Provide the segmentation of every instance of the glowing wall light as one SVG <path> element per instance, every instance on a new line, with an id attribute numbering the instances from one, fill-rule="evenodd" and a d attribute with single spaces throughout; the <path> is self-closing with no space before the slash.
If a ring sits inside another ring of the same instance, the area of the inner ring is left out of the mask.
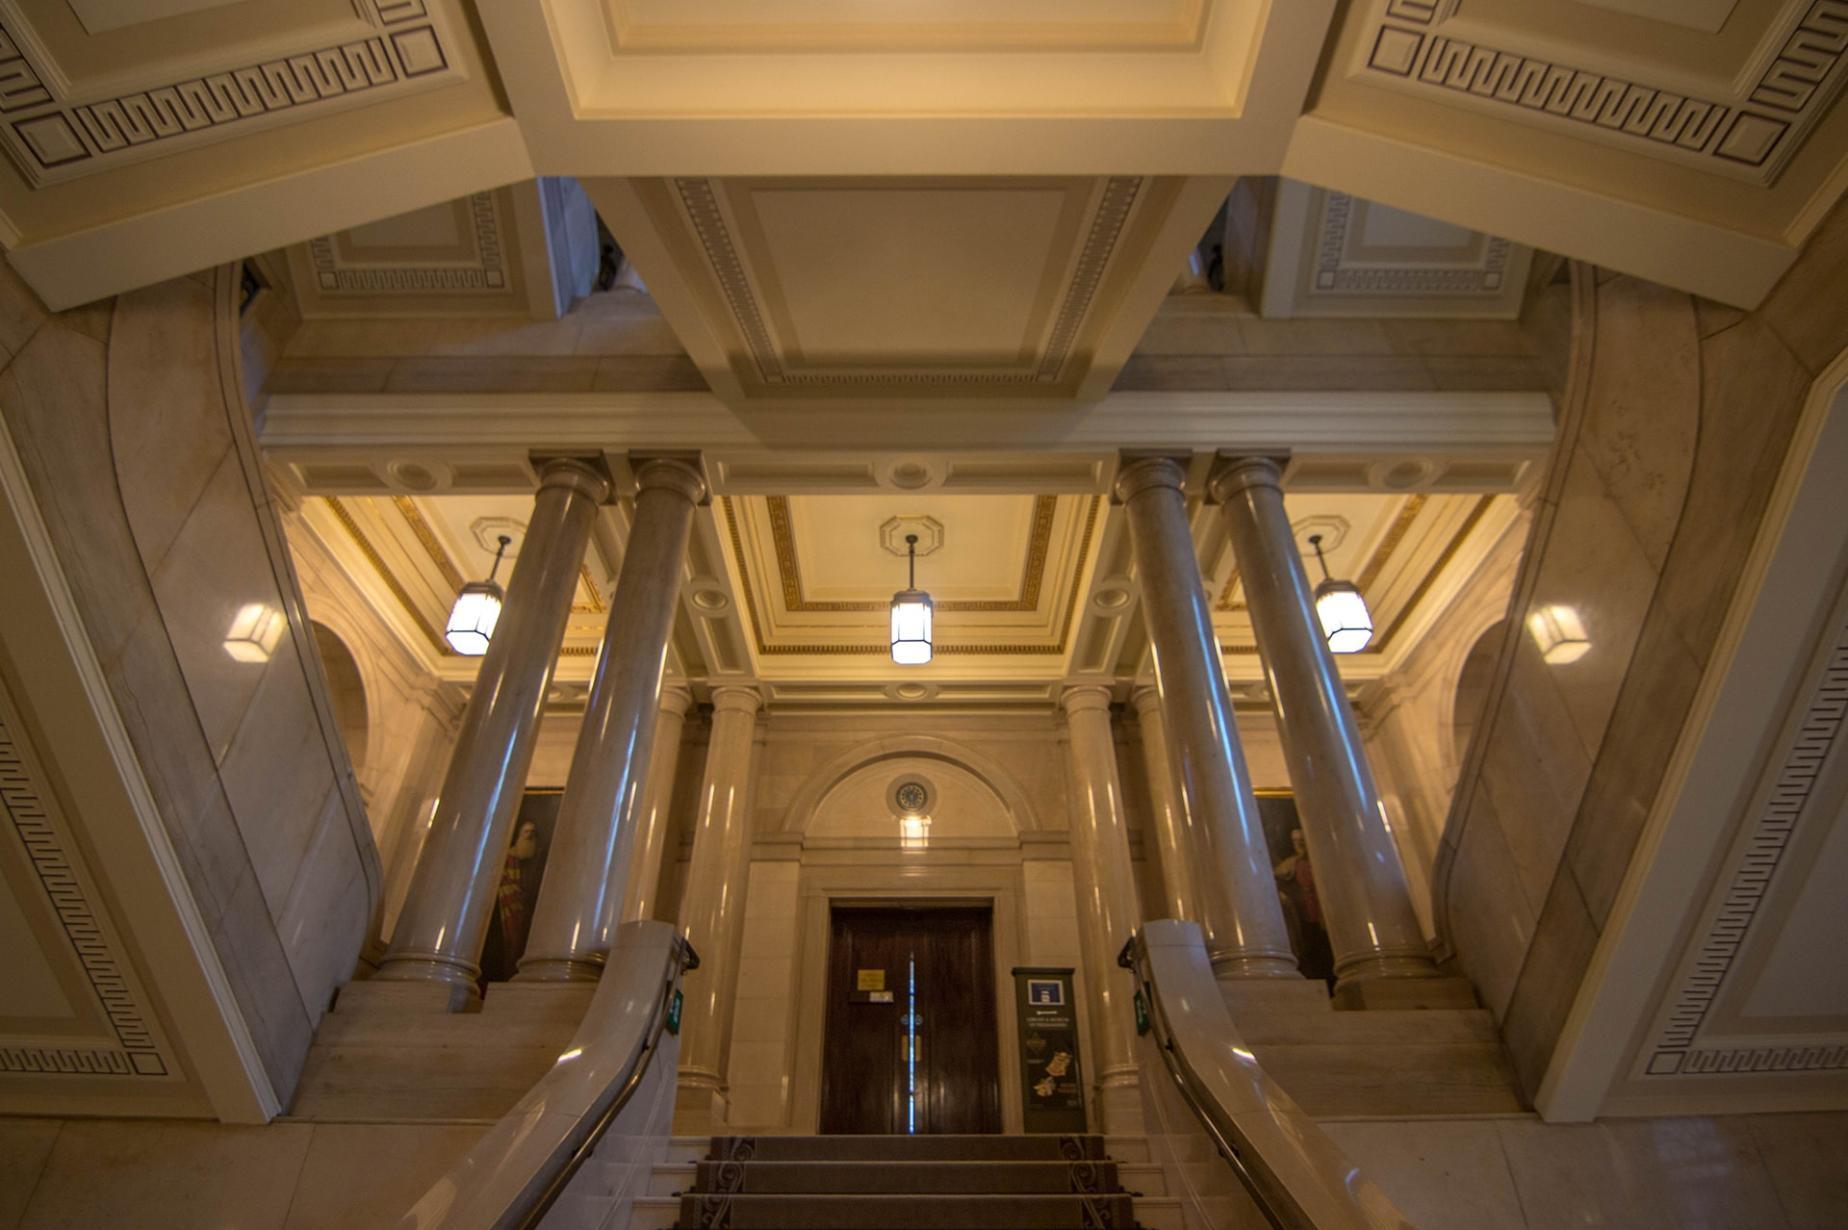
<path id="1" fill-rule="evenodd" d="M 1550 665 L 1565 665 L 1581 659 L 1592 647 L 1582 620 L 1574 607 L 1562 605 L 1550 605 L 1536 610 L 1527 617 L 1529 630 L 1546 663 Z"/>
<path id="2" fill-rule="evenodd" d="M 225 652 L 234 660 L 246 663 L 266 663 L 279 642 L 287 623 L 282 612 L 265 604 L 253 603 L 244 606 L 238 611 L 224 641 Z"/>

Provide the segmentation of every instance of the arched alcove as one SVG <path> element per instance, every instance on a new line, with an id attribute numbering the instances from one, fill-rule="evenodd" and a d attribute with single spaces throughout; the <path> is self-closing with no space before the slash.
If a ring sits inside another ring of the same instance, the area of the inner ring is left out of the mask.
<path id="1" fill-rule="evenodd" d="M 314 642 L 325 671 L 334 718 L 356 776 L 364 773 L 370 728 L 366 691 L 358 663 L 344 641 L 324 624 L 311 621 Z"/>
<path id="2" fill-rule="evenodd" d="M 1506 631 L 1506 620 L 1502 619 L 1486 629 L 1473 643 L 1464 658 L 1453 692 L 1451 732 L 1456 763 L 1460 764 L 1465 756 L 1476 726 L 1483 712 L 1493 678 L 1497 655 Z"/>
<path id="3" fill-rule="evenodd" d="M 1041 827 L 1027 794 L 999 762 L 966 745 L 934 736 L 890 736 L 872 740 L 837 755 L 811 774 L 785 811 L 780 831 L 811 836 L 843 836 L 871 820 L 895 827 L 898 820 L 886 797 L 889 789 L 908 773 L 921 777 L 934 789 L 930 808 L 933 819 L 954 809 L 963 814 L 956 823 L 960 835 L 1014 837 Z M 978 828 L 981 832 L 960 833 L 963 826 Z M 824 834 L 814 827 L 820 820 L 828 831 Z M 850 818 L 863 814 L 869 821 Z M 941 836 L 951 835 L 947 826 Z"/>
<path id="4" fill-rule="evenodd" d="M 807 838 L 891 838 L 914 841 L 926 834 L 929 841 L 981 838 L 1017 839 L 1018 833 L 1006 802 L 988 782 L 967 767 L 940 756 L 895 754 L 874 759 L 842 777 L 820 797 L 804 830 Z M 912 816 L 928 823 L 929 829 L 907 834 L 903 822 Z M 908 787 L 921 802 L 913 803 L 911 794 L 900 795 Z"/>

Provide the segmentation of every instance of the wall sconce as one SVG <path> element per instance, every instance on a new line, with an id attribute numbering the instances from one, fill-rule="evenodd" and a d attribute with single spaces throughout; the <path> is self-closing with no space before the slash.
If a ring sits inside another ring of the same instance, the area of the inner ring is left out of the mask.
<path id="1" fill-rule="evenodd" d="M 1545 663 L 1552 665 L 1565 665 L 1581 659 L 1591 649 L 1591 643 L 1579 614 L 1574 607 L 1563 605 L 1550 605 L 1536 610 L 1528 616 L 1528 627 Z"/>
<path id="2" fill-rule="evenodd" d="M 931 823 L 930 817 L 919 815 L 908 815 L 900 818 L 900 849 L 905 850 L 922 850 L 927 848 Z"/>
<path id="3" fill-rule="evenodd" d="M 252 603 L 244 606 L 238 611 L 224 641 L 225 652 L 235 661 L 256 664 L 267 662 L 280 640 L 286 625 L 282 612 L 263 603 Z"/>

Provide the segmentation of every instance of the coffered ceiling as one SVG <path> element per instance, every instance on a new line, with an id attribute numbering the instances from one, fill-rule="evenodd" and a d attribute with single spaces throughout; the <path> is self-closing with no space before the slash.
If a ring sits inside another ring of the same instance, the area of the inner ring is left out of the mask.
<path id="1" fill-rule="evenodd" d="M 1334 193 L 1609 266 L 1745 306 L 1761 298 L 1848 183 L 1848 114 L 1835 104 L 1848 71 L 1848 0 L 1106 0 L 867 4 L 859 0 L 558 0 L 470 5 L 454 0 L 9 0 L 0 6 L 0 235 L 22 273 L 56 307 L 544 176 L 661 186 L 653 230 L 734 244 L 716 270 L 652 261 L 722 307 L 706 364 L 871 357 L 837 350 L 790 274 L 776 210 L 752 186 L 777 179 L 1043 177 L 1140 184 L 1141 210 L 1163 182 L 1279 173 Z M 1027 334 L 1041 300 L 1029 273 L 1056 263 L 1069 201 L 1036 203 L 1057 216 L 1032 228 L 1028 211 L 994 222 L 995 199 L 949 201 L 931 241 L 908 254 L 867 247 L 898 206 L 898 193 L 847 211 L 839 251 L 867 256 L 873 278 L 961 249 L 950 238 L 1022 242 L 995 267 L 1008 281 L 985 308 L 1043 361 L 1057 348 Z M 686 192 L 712 194 L 703 229 L 684 216 Z M 817 216 L 842 218 L 842 201 L 825 200 Z M 902 355 L 870 365 L 889 377 Z"/>
<path id="2" fill-rule="evenodd" d="M 586 182 L 586 188 L 715 392 L 735 399 L 1097 396 L 1107 389 L 1230 185 L 1225 181 L 1114 177 L 672 179 Z"/>
<path id="3" fill-rule="evenodd" d="M 836 704 L 977 700 L 1043 704 L 1073 677 L 1125 682 L 1150 671 L 1123 519 L 1101 492 L 960 494 L 894 491 L 875 494 L 722 494 L 700 511 L 685 573 L 669 669 L 695 681 L 756 678 L 776 702 Z M 1300 546 L 1320 533 L 1332 571 L 1357 581 L 1372 605 L 1379 633 L 1369 651 L 1343 659 L 1343 672 L 1357 687 L 1402 663 L 1517 515 L 1512 496 L 1303 492 L 1288 497 Z M 497 534 L 509 534 L 517 558 L 528 497 L 310 497 L 295 532 L 318 535 L 399 641 L 441 678 L 466 685 L 476 664 L 444 646 L 440 632 L 457 588 L 489 571 Z M 556 700 L 569 705 L 592 673 L 627 529 L 627 509 L 607 509 L 593 537 L 561 650 Z M 1260 699 L 1262 672 L 1236 570 L 1214 509 L 1198 510 L 1195 535 L 1229 679 Z M 918 583 L 936 602 L 936 659 L 924 668 L 898 668 L 888 654 L 888 602 L 907 580 L 904 535 L 919 535 Z"/>

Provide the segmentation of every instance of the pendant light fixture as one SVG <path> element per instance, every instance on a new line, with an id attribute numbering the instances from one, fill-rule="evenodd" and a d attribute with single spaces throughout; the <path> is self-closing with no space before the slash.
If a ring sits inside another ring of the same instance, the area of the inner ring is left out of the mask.
<path id="1" fill-rule="evenodd" d="M 905 539 L 908 549 L 909 571 L 908 587 L 896 593 L 890 603 L 890 649 L 892 660 L 899 665 L 919 665 L 929 663 L 932 658 L 933 603 L 929 594 L 916 588 L 915 567 L 917 534 L 908 534 Z"/>
<path id="2" fill-rule="evenodd" d="M 1322 536 L 1314 533 L 1309 539 L 1324 576 L 1314 589 L 1315 606 L 1329 649 L 1336 654 L 1356 653 L 1364 650 L 1372 638 L 1373 624 L 1369 610 L 1362 594 L 1353 583 L 1333 579 L 1328 570 L 1322 548 Z"/>
<path id="3" fill-rule="evenodd" d="M 494 577 L 512 538 L 500 534 L 494 563 L 486 580 L 465 584 L 457 595 L 445 629 L 446 640 L 457 653 L 466 656 L 481 656 L 486 653 L 502 609 L 505 594 Z"/>

